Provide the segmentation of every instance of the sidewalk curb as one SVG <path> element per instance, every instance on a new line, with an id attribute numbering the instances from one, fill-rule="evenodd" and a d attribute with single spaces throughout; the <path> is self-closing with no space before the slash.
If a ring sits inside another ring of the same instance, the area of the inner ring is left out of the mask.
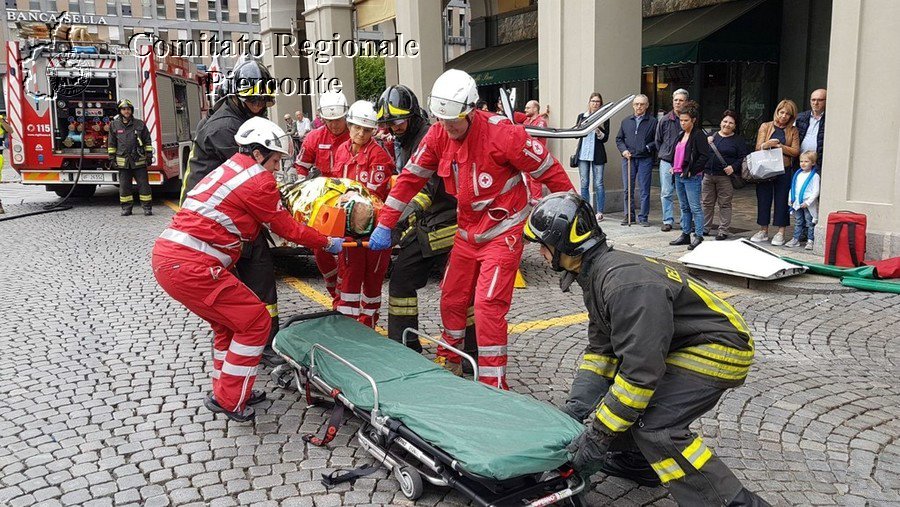
<path id="1" fill-rule="evenodd" d="M 857 292 L 857 289 L 841 285 L 839 279 L 821 275 L 807 274 L 773 280 L 759 280 L 690 268 L 690 273 L 703 279 L 730 286 L 762 292 L 768 292 L 782 294 L 833 294 Z"/>

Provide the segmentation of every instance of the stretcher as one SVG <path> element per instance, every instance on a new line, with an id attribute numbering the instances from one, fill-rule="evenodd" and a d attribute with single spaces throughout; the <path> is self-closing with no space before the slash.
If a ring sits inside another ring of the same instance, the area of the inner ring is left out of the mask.
<path id="1" fill-rule="evenodd" d="M 529 505 L 540 506 L 558 503 L 580 507 L 585 481 L 569 465 L 565 448 L 583 429 L 582 425 L 554 407 L 528 396 L 495 388 L 456 376 L 408 347 L 388 339 L 354 320 L 331 311 L 291 317 L 276 336 L 273 347 L 288 363 L 272 374 L 283 388 L 295 379 L 299 392 L 305 392 L 309 403 L 332 400 L 335 405 L 322 437 L 307 435 L 303 439 L 317 445 L 326 444 L 338 433 L 344 409 L 363 420 L 356 436 L 361 447 L 395 475 L 405 496 L 414 501 L 424 493 L 424 483 L 456 489 L 479 506 Z M 441 343 L 412 329 L 406 329 L 403 340 L 420 338 Z M 362 468 L 344 474 L 351 480 L 371 472 Z M 471 362 L 477 380 L 477 365 L 471 357 L 441 342 Z M 338 476 L 322 474 L 326 487 Z"/>

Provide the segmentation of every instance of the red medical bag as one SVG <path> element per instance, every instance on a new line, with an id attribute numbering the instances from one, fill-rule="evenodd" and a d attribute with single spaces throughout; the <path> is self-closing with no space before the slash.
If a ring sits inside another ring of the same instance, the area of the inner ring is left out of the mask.
<path id="1" fill-rule="evenodd" d="M 866 215 L 849 211 L 838 211 L 828 214 L 825 248 L 825 263 L 841 267 L 857 267 L 863 264 L 866 251 L 866 229 L 867 219 Z"/>

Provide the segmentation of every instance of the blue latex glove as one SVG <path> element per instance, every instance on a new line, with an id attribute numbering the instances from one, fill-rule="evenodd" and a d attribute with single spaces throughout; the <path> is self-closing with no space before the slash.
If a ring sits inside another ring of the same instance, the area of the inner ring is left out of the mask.
<path id="1" fill-rule="evenodd" d="M 323 249 L 329 253 L 335 255 L 339 254 L 342 250 L 343 246 L 343 238 L 335 237 L 329 237 L 329 244 Z"/>
<path id="2" fill-rule="evenodd" d="M 391 229 L 383 225 L 379 224 L 370 236 L 369 241 L 369 249 L 374 251 L 383 250 L 390 248 L 392 244 Z"/>

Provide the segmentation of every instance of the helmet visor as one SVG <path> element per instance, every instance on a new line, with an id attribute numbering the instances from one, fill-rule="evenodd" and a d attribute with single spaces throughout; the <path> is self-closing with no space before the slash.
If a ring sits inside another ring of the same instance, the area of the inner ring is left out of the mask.
<path id="1" fill-rule="evenodd" d="M 332 105 L 328 106 L 324 106 L 319 108 L 319 114 L 323 119 L 332 120 L 339 119 L 346 116 L 349 106 L 345 105 Z"/>
<path id="2" fill-rule="evenodd" d="M 433 115 L 441 119 L 452 119 L 463 118 L 467 113 L 473 109 L 474 104 L 469 104 L 457 101 L 433 96 L 429 96 L 428 101 L 429 109 Z"/>
<path id="3" fill-rule="evenodd" d="M 295 155 L 294 146 L 293 141 L 290 135 L 286 134 L 277 138 L 278 143 L 284 149 L 277 149 L 274 151 L 280 151 L 282 160 L 293 160 Z"/>

